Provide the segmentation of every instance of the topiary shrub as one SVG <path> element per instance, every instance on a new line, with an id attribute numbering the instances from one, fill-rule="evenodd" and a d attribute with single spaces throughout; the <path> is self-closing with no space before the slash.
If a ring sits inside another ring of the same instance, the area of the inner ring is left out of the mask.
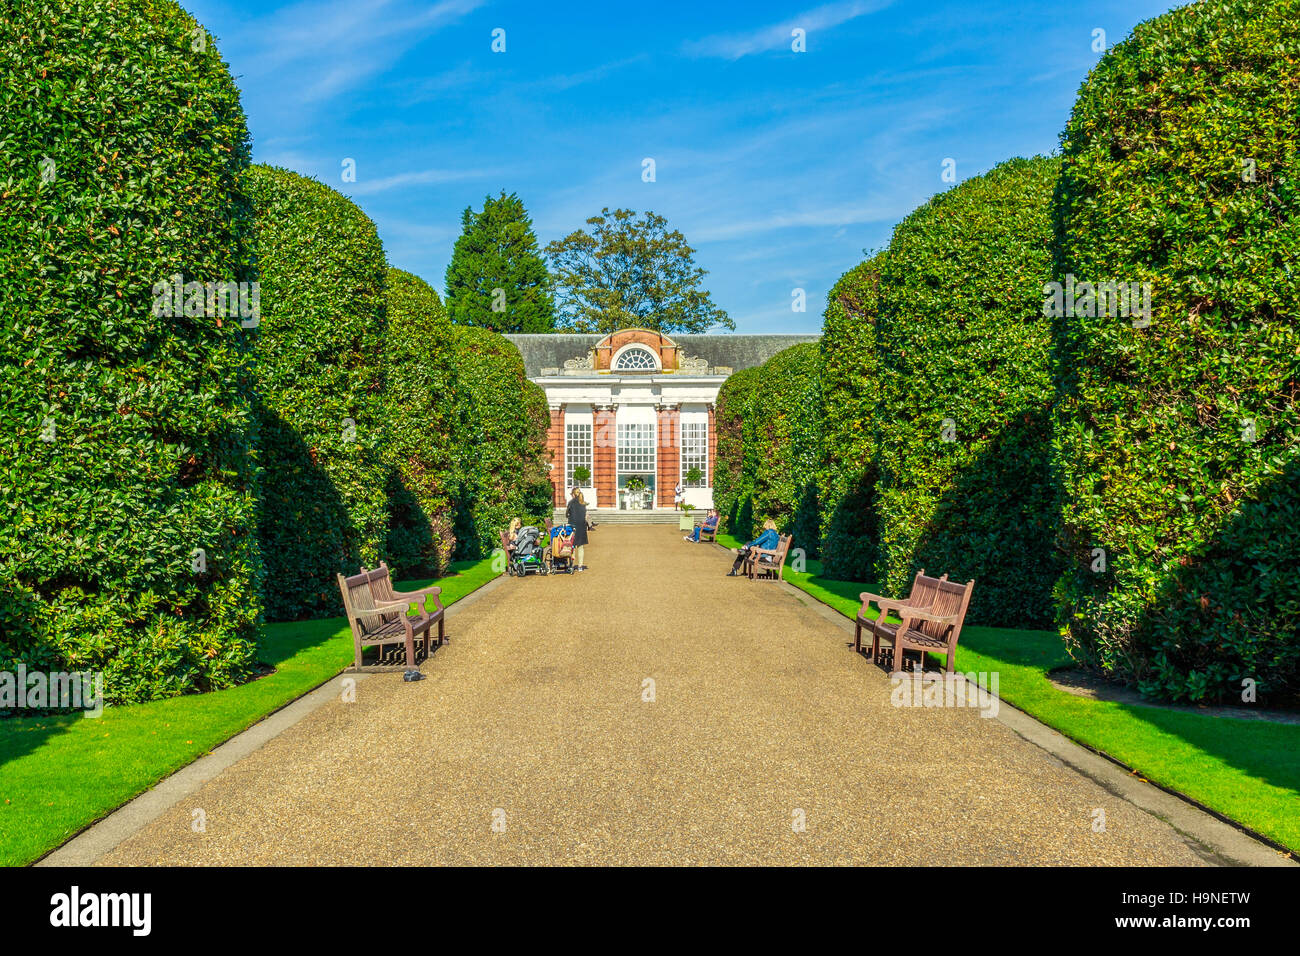
<path id="1" fill-rule="evenodd" d="M 256 213 L 256 243 L 261 285 L 261 322 L 258 346 L 259 454 L 263 472 L 259 534 L 267 570 L 267 613 L 274 621 L 342 614 L 336 575 L 379 563 L 388 530 L 388 475 L 382 455 L 382 420 L 379 407 L 383 386 L 386 259 L 373 223 L 358 207 L 326 185 L 286 170 L 254 165 L 246 179 Z"/>
<path id="2" fill-rule="evenodd" d="M 1050 200 L 1059 164 L 1054 158 L 1013 159 L 932 199 L 898 224 L 880 271 L 882 307 L 877 326 L 880 402 L 875 421 L 879 451 L 880 583 L 888 594 L 906 593 L 917 567 L 961 581 L 976 579 L 967 621 L 1015 626 L 1043 625 L 1052 619 L 1051 590 L 1058 570 L 1052 552 L 1056 523 L 1056 494 L 1049 466 L 1049 412 L 1053 397 L 1050 363 L 1050 323 L 1043 313 L 1043 287 L 1052 274 Z"/>
<path id="3" fill-rule="evenodd" d="M 750 480 L 754 524 L 761 525 L 770 518 L 776 522 L 779 532 L 794 534 L 793 547 L 803 549 L 810 557 L 817 554 L 819 540 L 816 481 L 821 465 L 821 396 L 818 372 L 819 346 L 815 343 L 803 343 L 780 351 L 761 366 L 742 431 L 744 443 L 743 472 Z"/>
<path id="4" fill-rule="evenodd" d="M 0 630 L 0 670 L 103 671 L 105 695 L 110 702 L 140 701 L 233 685 L 252 671 L 259 613 L 253 458 L 249 455 L 248 335 L 235 311 L 208 310 L 207 287 L 192 287 L 191 314 L 171 298 L 175 276 L 200 284 L 252 280 L 247 239 L 252 217 L 239 180 L 250 153 L 237 90 L 210 36 L 183 9 L 162 0 L 50 0 L 44 3 L 4 4 L 0 14 L 0 424 Z"/>
<path id="5" fill-rule="evenodd" d="M 546 465 L 546 433 L 550 421 L 545 391 L 527 379 L 521 354 L 506 338 L 490 330 L 458 325 L 452 331 L 455 348 L 458 412 L 453 445 L 457 454 L 456 529 L 457 558 L 477 559 L 491 554 L 499 545 L 499 535 L 513 517 L 551 513 L 552 493 Z"/>
<path id="6" fill-rule="evenodd" d="M 874 581 L 878 526 L 874 490 L 878 472 L 875 420 L 879 383 L 875 328 L 879 312 L 879 273 L 883 256 L 881 252 L 847 272 L 834 286 L 828 298 L 820 347 L 822 403 L 823 463 L 818 483 L 821 501 L 822 523 L 821 559 L 825 576 L 854 581 Z"/>
<path id="7" fill-rule="evenodd" d="M 1300 138 L 1300 2 L 1227 0 L 1185 7 L 1144 23 L 1102 59 L 1082 89 L 1063 138 L 1063 171 L 1054 209 L 1062 280 L 1151 283 L 1150 316 L 1137 319 L 1079 305 L 1057 323 L 1061 386 L 1057 431 L 1069 565 L 1058 588 L 1064 634 L 1077 661 L 1133 681 L 1147 694 L 1194 701 L 1241 695 L 1248 679 L 1262 697 L 1300 693 L 1300 552 L 1297 486 L 1300 368 L 1296 250 L 1299 246 L 1297 156 Z"/>
<path id="8" fill-rule="evenodd" d="M 735 372 L 726 379 L 720 388 L 715 404 L 716 458 L 713 477 L 713 499 L 720 516 L 720 525 L 724 531 L 747 540 L 752 536 L 752 502 L 750 498 L 750 482 L 743 472 L 744 456 L 743 426 L 760 374 L 758 368 L 747 368 Z"/>
<path id="9" fill-rule="evenodd" d="M 384 342 L 386 380 L 383 401 L 386 431 L 385 454 L 389 462 L 389 523 L 386 554 L 394 573 L 404 577 L 436 576 L 445 572 L 455 546 L 453 487 L 455 479 L 450 433 L 457 414 L 453 373 L 455 360 L 451 327 L 436 292 L 423 279 L 391 267 L 387 273 L 387 332 Z"/>

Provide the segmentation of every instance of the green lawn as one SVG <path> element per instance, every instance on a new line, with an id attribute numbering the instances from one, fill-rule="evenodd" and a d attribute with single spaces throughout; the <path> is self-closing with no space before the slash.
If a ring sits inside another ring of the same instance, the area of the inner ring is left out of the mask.
<path id="1" fill-rule="evenodd" d="M 1097 701 L 1060 691 L 1047 678 L 1048 671 L 1072 665 L 1057 632 L 971 626 L 963 628 L 954 666 L 962 672 L 999 673 L 999 697 L 1066 736 L 1103 753 L 1138 771 L 1143 777 L 1182 794 L 1294 850 L 1300 850 L 1300 725 L 1233 719 L 1159 708 Z M 878 590 L 873 585 L 822 578 L 820 562 L 809 559 L 804 574 L 786 568 L 783 579 L 852 619 L 860 609 L 859 593 Z M 720 533 L 718 543 L 735 548 L 742 542 Z"/>
<path id="2" fill-rule="evenodd" d="M 106 709 L 98 720 L 77 715 L 0 721 L 0 865 L 28 864 L 175 771 L 339 673 L 352 660 L 353 644 L 346 620 L 339 618 L 267 625 L 261 634 L 259 660 L 276 668 L 271 674 L 232 689 Z M 490 559 L 452 564 L 451 575 L 438 580 L 443 605 L 453 603 L 497 576 Z M 435 582 L 425 581 L 399 583 L 399 589 L 414 590 Z"/>

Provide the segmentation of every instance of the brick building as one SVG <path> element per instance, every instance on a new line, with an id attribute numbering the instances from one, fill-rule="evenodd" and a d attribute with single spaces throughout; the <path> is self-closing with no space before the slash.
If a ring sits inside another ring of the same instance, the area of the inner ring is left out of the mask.
<path id="1" fill-rule="evenodd" d="M 680 480 L 686 487 L 686 501 L 698 507 L 712 507 L 712 479 L 716 448 L 714 405 L 720 386 L 733 371 L 760 365 L 785 347 L 819 339 L 818 335 L 681 335 L 673 337 L 643 329 L 626 329 L 604 336 L 593 334 L 518 334 L 505 336 L 521 351 L 528 377 L 546 390 L 551 418 L 549 442 L 555 503 L 562 506 L 573 486 L 582 486 L 589 508 L 627 510 L 672 509 L 675 484 Z M 583 466 L 591 475 L 584 481 L 575 480 L 574 471 Z M 699 470 L 699 480 L 691 481 L 686 477 L 693 467 Z"/>

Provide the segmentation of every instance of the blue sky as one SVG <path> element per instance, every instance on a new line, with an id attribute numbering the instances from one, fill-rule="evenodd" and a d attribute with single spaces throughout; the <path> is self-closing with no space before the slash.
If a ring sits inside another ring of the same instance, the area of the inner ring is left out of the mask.
<path id="1" fill-rule="evenodd" d="M 522 196 L 542 244 L 577 229 L 604 206 L 658 211 L 693 244 L 715 300 L 746 333 L 819 331 L 826 293 L 840 275 L 888 240 L 895 222 L 948 184 L 941 179 L 945 159 L 954 159 L 957 181 L 987 170 L 1005 158 L 1053 151 L 1079 86 L 1096 60 L 1094 30 L 1110 45 L 1171 4 L 1141 0 L 1065 3 L 917 2 L 564 4 L 394 0 L 330 0 L 290 3 L 249 0 L 181 0 L 214 34 L 239 83 L 253 138 L 254 158 L 317 177 L 353 198 L 376 222 L 391 263 L 425 278 L 440 292 L 463 208 L 503 189 Z M 792 289 L 806 289 L 806 312 L 792 311 Z M 793 29 L 805 30 L 806 53 L 791 50 Z M 356 182 L 342 182 L 343 160 L 356 160 Z M 505 30 L 505 53 L 491 51 L 496 29 Z M 641 178 L 645 158 L 655 160 L 655 182 Z"/>

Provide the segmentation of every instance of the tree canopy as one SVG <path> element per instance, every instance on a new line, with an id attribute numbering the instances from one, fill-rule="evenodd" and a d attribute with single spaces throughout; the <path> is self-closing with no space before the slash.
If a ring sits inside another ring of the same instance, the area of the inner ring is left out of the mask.
<path id="1" fill-rule="evenodd" d="M 714 328 L 734 330 L 735 322 L 711 300 L 710 293 L 699 286 L 707 271 L 694 263 L 694 252 L 681 232 L 668 229 L 667 219 L 650 211 L 639 217 L 634 210 L 603 208 L 601 214 L 587 219 L 588 230 L 579 230 L 548 244 L 545 251 L 555 268 L 560 325 L 569 331 L 607 333 L 626 327 L 642 327 L 661 332 L 704 332 Z"/>
<path id="2" fill-rule="evenodd" d="M 463 234 L 457 239 L 446 275 L 446 311 L 453 324 L 486 328 L 500 332 L 549 332 L 555 328 L 555 315 L 551 277 L 538 249 L 538 243 L 523 203 L 517 195 L 501 193 L 498 197 L 487 196 L 481 213 L 467 207 L 462 214 Z"/>

